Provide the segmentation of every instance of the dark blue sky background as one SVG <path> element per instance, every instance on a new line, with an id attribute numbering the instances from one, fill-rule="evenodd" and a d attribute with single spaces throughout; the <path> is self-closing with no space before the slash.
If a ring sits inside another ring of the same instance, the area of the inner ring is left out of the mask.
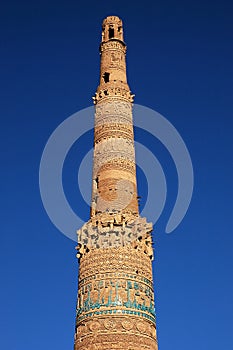
<path id="1" fill-rule="evenodd" d="M 38 179 L 39 163 L 44 146 L 53 130 L 66 118 L 77 111 L 91 105 L 91 99 L 98 84 L 99 66 L 99 56 L 98 49 L 101 36 L 101 24 L 104 17 L 112 14 L 120 16 L 124 22 L 125 41 L 128 47 L 127 57 L 129 85 L 136 95 L 135 102 L 152 108 L 167 118 L 181 134 L 191 154 L 194 169 L 195 183 L 193 198 L 188 212 L 180 226 L 170 235 L 165 234 L 164 230 L 176 196 L 177 180 L 174 165 L 166 151 L 157 142 L 148 145 L 162 164 L 168 183 L 168 195 L 165 209 L 155 228 L 156 258 L 154 263 L 159 350 L 209 350 L 229 349 L 233 347 L 232 210 L 232 96 L 233 89 L 232 9 L 230 1 L 145 1 L 140 2 L 114 1 L 5 1 L 1 6 L 0 31 L 1 53 L 0 57 L 1 115 L 1 252 L 0 256 L 1 276 L 1 310 L 0 317 L 1 349 L 10 350 L 72 349 L 75 318 L 75 309 L 77 286 L 77 262 L 75 256 L 75 243 L 60 233 L 49 220 L 40 198 Z M 67 165 L 64 185 L 72 205 L 87 219 L 89 214 L 87 208 L 80 209 L 82 202 L 75 187 L 76 163 L 74 152 Z M 140 176 L 139 192 L 146 195 L 145 177 Z M 146 145 L 150 139 L 136 133 L 137 138 Z"/>

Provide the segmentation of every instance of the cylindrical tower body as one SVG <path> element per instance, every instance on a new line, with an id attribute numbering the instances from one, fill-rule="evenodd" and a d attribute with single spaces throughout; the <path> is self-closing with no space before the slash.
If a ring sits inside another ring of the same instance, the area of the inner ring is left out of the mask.
<path id="1" fill-rule="evenodd" d="M 154 294 L 151 261 L 153 257 L 152 241 L 151 237 L 152 225 L 139 215 L 138 206 L 132 112 L 133 96 L 127 83 L 125 58 L 126 52 L 126 46 L 123 39 L 122 21 L 116 15 L 104 19 L 102 29 L 100 80 L 94 99 L 95 107 L 95 125 L 93 171 L 91 214 L 90 220 L 78 231 L 78 244 L 79 272 L 77 310 L 75 342 L 75 350 L 108 350 L 112 349 L 137 350 L 157 350 L 154 304 Z"/>
<path id="2" fill-rule="evenodd" d="M 126 46 L 123 40 L 122 21 L 117 17 L 108 17 L 103 21 L 102 34 L 102 41 L 100 47 L 101 60 L 100 71 L 100 83 L 93 101 L 96 105 L 95 126 L 93 181 L 92 210 L 91 216 L 101 212 L 111 211 L 121 211 L 130 212 L 134 214 L 138 213 L 134 144 L 132 114 L 132 102 L 133 96 L 130 91 L 127 81 L 126 74 Z"/>

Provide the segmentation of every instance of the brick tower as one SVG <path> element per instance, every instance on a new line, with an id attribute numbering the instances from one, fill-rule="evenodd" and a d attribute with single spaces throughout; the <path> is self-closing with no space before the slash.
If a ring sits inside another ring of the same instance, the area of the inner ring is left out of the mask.
<path id="1" fill-rule="evenodd" d="M 78 245 L 79 273 L 75 341 L 74 350 L 157 350 L 152 269 L 153 252 L 151 235 L 152 225 L 139 215 L 136 176 L 135 156 L 132 115 L 132 108 L 133 96 L 127 83 L 125 58 L 126 52 L 126 46 L 123 39 L 122 21 L 117 16 L 110 16 L 103 21 L 102 30 L 102 40 L 100 46 L 101 61 L 100 70 L 100 82 L 94 97 L 95 114 L 94 151 L 92 186 L 92 196 L 90 220 L 78 231 Z"/>

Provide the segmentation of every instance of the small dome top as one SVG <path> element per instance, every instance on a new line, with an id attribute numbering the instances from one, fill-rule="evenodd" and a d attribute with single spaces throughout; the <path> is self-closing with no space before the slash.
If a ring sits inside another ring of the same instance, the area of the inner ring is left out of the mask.
<path id="1" fill-rule="evenodd" d="M 103 26 L 111 24 L 115 24 L 123 26 L 122 25 L 122 20 L 117 16 L 110 16 L 106 17 L 103 21 Z"/>

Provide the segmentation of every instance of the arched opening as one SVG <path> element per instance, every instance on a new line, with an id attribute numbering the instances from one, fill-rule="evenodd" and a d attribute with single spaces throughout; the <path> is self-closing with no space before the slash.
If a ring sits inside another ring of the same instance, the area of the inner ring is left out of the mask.
<path id="1" fill-rule="evenodd" d="M 114 38 L 114 28 L 111 28 L 110 26 L 109 31 L 109 39 Z"/>

